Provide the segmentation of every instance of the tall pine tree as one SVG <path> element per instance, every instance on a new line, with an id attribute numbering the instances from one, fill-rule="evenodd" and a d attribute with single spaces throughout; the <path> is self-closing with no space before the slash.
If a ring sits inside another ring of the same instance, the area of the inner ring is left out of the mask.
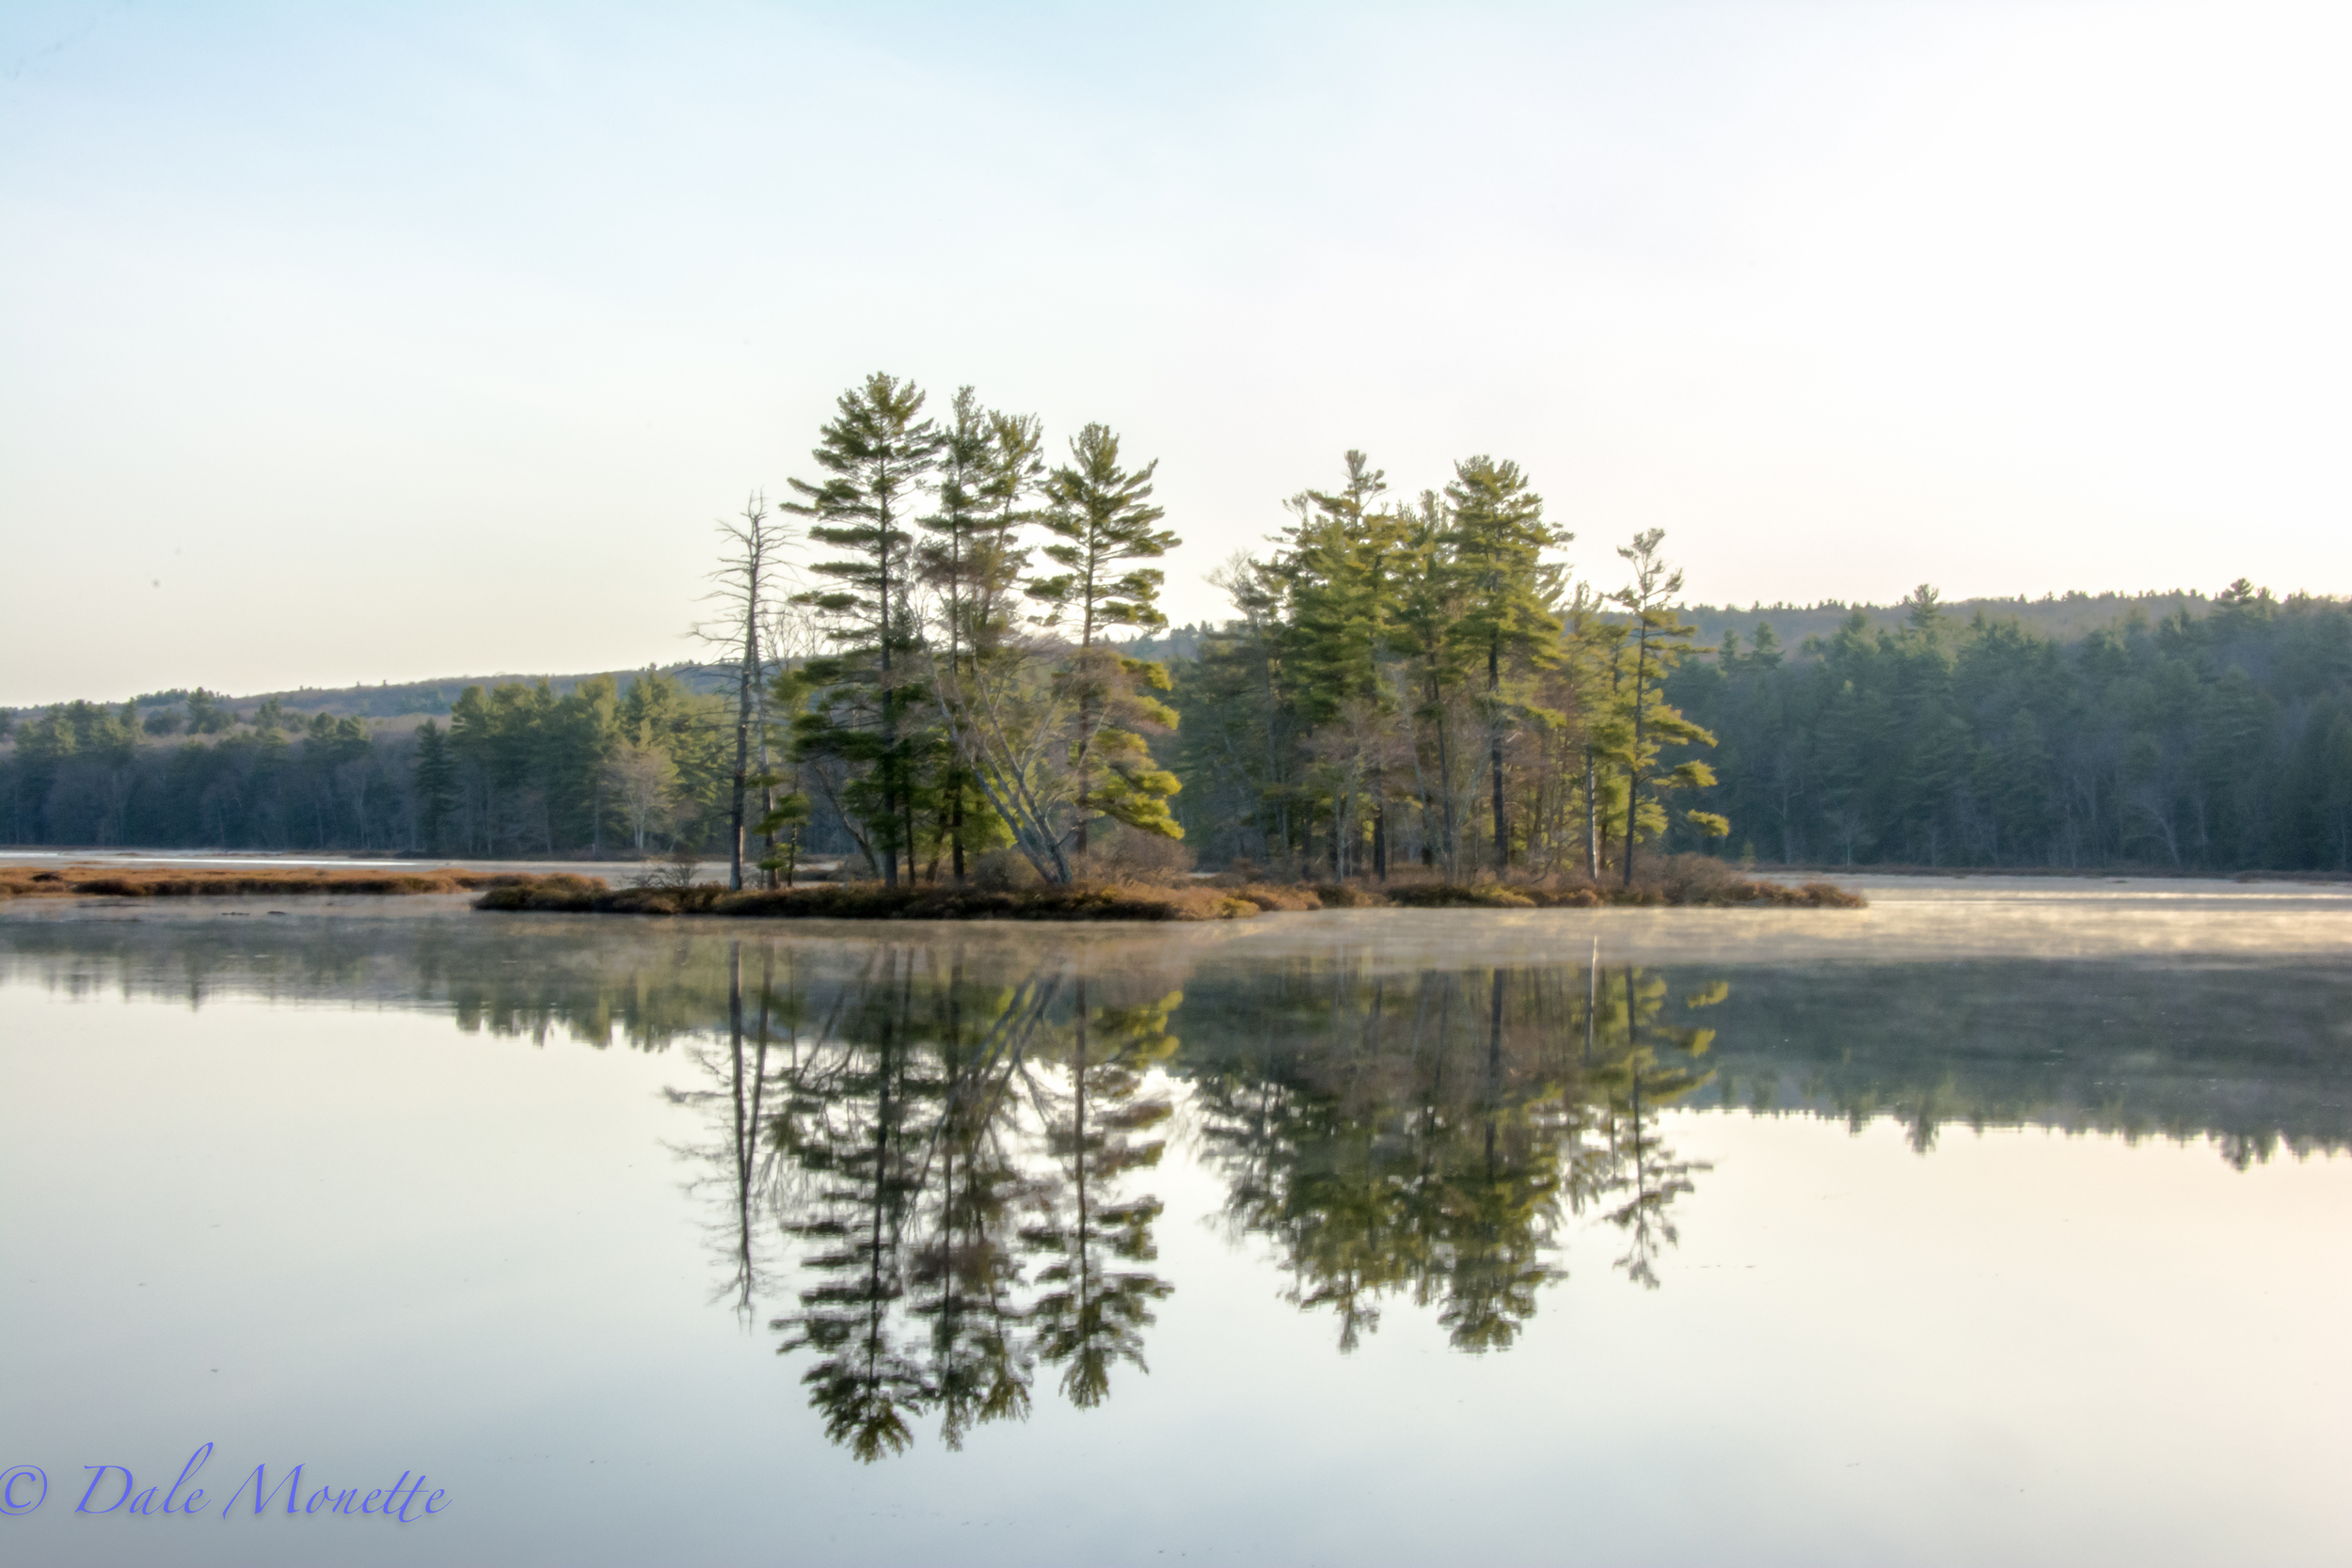
<path id="1" fill-rule="evenodd" d="M 1173 839 L 1183 835 L 1166 802 L 1180 787 L 1174 775 L 1154 764 L 1135 724 L 1173 727 L 1175 714 L 1151 693 L 1169 689 L 1164 666 L 1122 656 L 1106 643 L 1106 634 L 1120 626 L 1153 631 L 1168 625 L 1156 603 L 1165 574 L 1138 562 L 1161 558 L 1179 542 L 1176 533 L 1155 528 L 1165 512 L 1151 501 L 1156 460 L 1131 470 L 1120 464 L 1119 437 L 1104 425 L 1092 422 L 1071 442 L 1072 463 L 1055 469 L 1045 483 L 1048 509 L 1041 521 L 1055 539 L 1042 552 L 1064 572 L 1031 586 L 1030 594 L 1047 608 L 1047 621 L 1076 640 L 1068 676 L 1077 718 L 1070 756 L 1077 777 L 1075 845 L 1081 855 L 1088 850 L 1090 819 L 1097 812 L 1136 829 Z"/>
<path id="2" fill-rule="evenodd" d="M 1462 593 L 1462 611 L 1453 629 L 1454 641 L 1485 665 L 1485 704 L 1489 752 L 1494 869 L 1499 876 L 1508 867 L 1510 843 L 1502 764 L 1511 710 L 1504 694 L 1505 673 L 1516 665 L 1546 667 L 1554 661 L 1560 624 L 1555 614 L 1564 568 L 1542 560 L 1546 551 L 1565 546 L 1574 536 L 1543 521 L 1543 502 L 1516 463 L 1477 455 L 1458 463 L 1446 497 L 1452 512 L 1451 542 L 1454 569 Z"/>
<path id="3" fill-rule="evenodd" d="M 865 771 L 844 791 L 844 803 L 889 887 L 898 886 L 902 853 L 913 876 L 918 763 L 926 738 L 920 720 L 919 636 L 913 610 L 914 521 L 921 485 L 940 459 L 946 438 L 932 420 L 920 417 L 925 396 L 914 385 L 878 372 L 841 395 L 812 455 L 828 477 L 818 483 L 789 481 L 801 499 L 785 509 L 810 517 L 809 538 L 843 553 L 812 568 L 833 585 L 797 597 L 824 615 L 834 653 L 809 666 L 819 692 L 800 722 L 798 743 L 808 755 L 834 758 Z"/>
<path id="4" fill-rule="evenodd" d="M 1635 847 L 1644 826 L 1645 792 L 1653 800 L 1666 790 L 1711 786 L 1716 781 L 1708 766 L 1692 759 L 1666 768 L 1660 764 L 1665 746 L 1714 745 L 1714 737 L 1665 702 L 1665 678 L 1686 655 L 1695 628 L 1681 621 L 1672 603 L 1682 588 L 1683 573 L 1668 567 L 1657 553 L 1664 531 L 1652 528 L 1617 551 L 1633 568 L 1633 582 L 1610 596 L 1629 612 L 1623 650 L 1628 668 L 1622 686 L 1625 778 L 1624 885 L 1633 885 Z M 1728 832 L 1728 822 L 1709 813 L 1690 812 L 1689 821 L 1712 837 Z M 1657 830 L 1663 830 L 1662 808 L 1658 808 Z"/>

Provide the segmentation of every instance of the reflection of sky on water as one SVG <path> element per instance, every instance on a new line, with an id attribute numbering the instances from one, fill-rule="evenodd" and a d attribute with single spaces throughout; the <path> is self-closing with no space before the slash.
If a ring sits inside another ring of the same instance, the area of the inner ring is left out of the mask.
<path id="1" fill-rule="evenodd" d="M 11 1386 L 7 1441 L 59 1469 L 209 1439 L 253 1461 L 447 1466 L 475 1504 L 432 1528 L 515 1560 L 650 1560 L 771 1546 L 791 1560 L 887 1561 L 945 1547 L 982 1560 L 1108 1560 L 1214 1550 L 1247 1560 L 1418 1560 L 1462 1551 L 1692 1560 L 2146 1558 L 2329 1557 L 2352 1539 L 2325 1463 L 2347 1381 L 2327 1317 L 2352 1276 L 2345 1238 L 2348 1023 L 2342 900 L 2302 892 L 2079 899 L 2066 962 L 2034 958 L 2051 899 L 1964 891 L 1845 914 L 1330 915 L 1171 931 L 754 926 L 97 908 L 0 920 L 8 1099 L 9 1254 L 33 1265 L 8 1296 Z M 130 1560 L 105 1540 L 32 1519 L 64 1560 Z"/>

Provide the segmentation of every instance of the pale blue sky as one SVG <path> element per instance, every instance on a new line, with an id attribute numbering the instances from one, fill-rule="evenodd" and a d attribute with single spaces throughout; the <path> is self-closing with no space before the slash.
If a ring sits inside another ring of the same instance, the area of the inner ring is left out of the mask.
<path id="1" fill-rule="evenodd" d="M 1095 418 L 1161 462 L 1161 497 L 1187 546 L 1168 564 L 1177 619 L 1220 611 L 1200 575 L 1281 524 L 1280 497 L 1328 481 L 1355 444 L 1413 491 L 1475 451 L 1518 457 L 1578 537 L 1571 562 L 1613 584 L 1616 542 L 1660 525 L 1700 600 L 1892 598 L 1924 578 L 1951 594 L 2217 586 L 2242 572 L 2281 590 L 2352 591 L 2352 13 L 2340 5 L 2157 3 L 1232 7 L 11 5 L 0 13 L 0 703 L 203 684 L 238 689 L 473 672 L 593 669 L 679 657 L 717 515 L 797 473 L 837 390 L 875 368 L 1044 415 L 1056 441 Z"/>

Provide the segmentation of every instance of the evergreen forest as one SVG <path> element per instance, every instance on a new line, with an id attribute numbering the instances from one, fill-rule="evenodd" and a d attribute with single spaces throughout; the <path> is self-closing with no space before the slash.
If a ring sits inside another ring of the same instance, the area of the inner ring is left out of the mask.
<path id="1" fill-rule="evenodd" d="M 731 858 L 736 879 L 790 879 L 809 858 L 883 880 L 1045 879 L 1232 866 L 1276 877 L 1627 879 L 1647 857 L 1692 850 L 1778 865 L 2352 871 L 2352 604 L 2238 583 L 2151 618 L 2136 604 L 2103 624 L 1951 613 L 1922 585 L 1890 616 L 1852 608 L 1834 629 L 1785 642 L 1760 610 L 1702 647 L 1662 532 L 1596 546 L 1560 526 L 1527 473 L 1507 458 L 1465 457 L 1441 486 L 1401 495 L 1360 451 L 1286 502 L 1282 527 L 1212 578 L 1232 605 L 1222 623 L 1171 631 L 1159 606 L 1165 556 L 1179 541 L 1152 498 L 1155 466 L 1092 423 L 1053 450 L 1037 418 L 986 407 L 968 387 L 936 410 L 913 384 L 879 374 L 844 392 L 786 500 L 756 495 L 723 528 L 695 669 L 473 685 L 421 724 L 177 690 L 119 705 L 76 702 L 0 718 L 0 838 L 16 845 L 180 847 L 496 857 L 645 857 L 685 848 Z"/>

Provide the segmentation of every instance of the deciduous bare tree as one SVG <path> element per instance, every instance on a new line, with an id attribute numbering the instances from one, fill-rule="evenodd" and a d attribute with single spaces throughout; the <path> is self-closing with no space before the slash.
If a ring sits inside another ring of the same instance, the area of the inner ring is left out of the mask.
<path id="1" fill-rule="evenodd" d="M 720 614 L 695 629 L 701 640 L 723 651 L 736 686 L 736 716 L 729 821 L 730 889 L 743 887 L 748 793 L 757 779 L 766 789 L 765 738 L 762 708 L 769 673 L 762 652 L 761 632 L 785 565 L 781 556 L 793 536 L 781 520 L 771 515 L 763 492 L 754 492 L 738 519 L 723 520 L 718 525 L 726 544 L 708 597 L 720 607 Z M 752 771 L 755 743 L 761 766 L 756 775 Z M 764 803 L 762 817 L 774 808 Z"/>

